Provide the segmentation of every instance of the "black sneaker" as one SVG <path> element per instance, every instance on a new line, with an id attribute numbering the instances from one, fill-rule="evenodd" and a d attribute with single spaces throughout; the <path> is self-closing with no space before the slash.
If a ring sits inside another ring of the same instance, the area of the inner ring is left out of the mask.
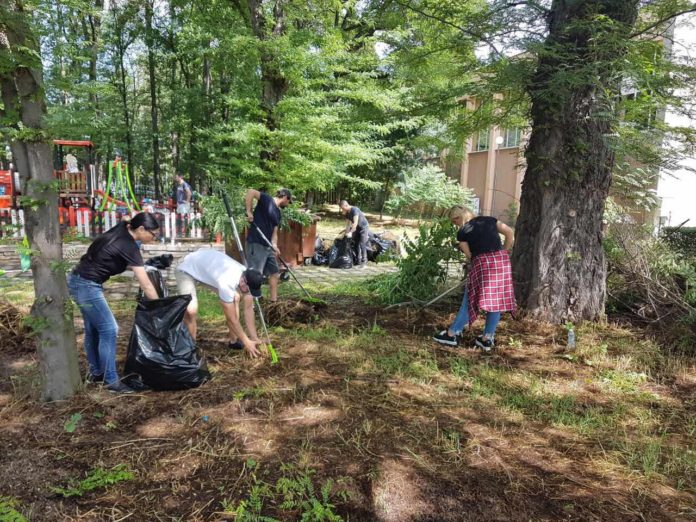
<path id="1" fill-rule="evenodd" d="M 243 350 L 244 346 L 243 344 L 240 340 L 236 340 L 238 341 L 228 343 L 228 349 L 233 350 Z"/>
<path id="2" fill-rule="evenodd" d="M 455 347 L 458 346 L 458 336 L 449 336 L 447 330 L 443 330 L 438 334 L 432 337 L 433 340 L 441 344 Z"/>
<path id="3" fill-rule="evenodd" d="M 107 390 L 112 393 L 123 394 L 132 394 L 136 392 L 134 390 L 120 381 L 106 386 Z"/>
<path id="4" fill-rule="evenodd" d="M 491 355 L 495 347 L 494 341 L 490 339 L 485 339 L 481 336 L 478 336 L 475 341 L 475 345 L 482 350 L 482 355 Z"/>
<path id="5" fill-rule="evenodd" d="M 104 375 L 94 375 L 90 373 L 88 375 L 86 380 L 87 384 L 92 384 L 103 383 L 104 379 Z"/>

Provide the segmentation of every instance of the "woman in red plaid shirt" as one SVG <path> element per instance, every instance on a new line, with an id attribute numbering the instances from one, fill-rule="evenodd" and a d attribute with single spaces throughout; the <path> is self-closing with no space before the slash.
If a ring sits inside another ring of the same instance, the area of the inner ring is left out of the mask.
<path id="1" fill-rule="evenodd" d="M 483 353 L 490 354 L 494 346 L 494 336 L 502 312 L 509 311 L 513 312 L 516 307 L 509 254 L 514 240 L 514 234 L 511 228 L 493 217 L 485 216 L 476 217 L 468 208 L 456 206 L 450 210 L 450 218 L 453 224 L 460 227 L 457 234 L 460 249 L 471 261 L 471 267 L 465 289 L 462 304 L 454 321 L 450 327 L 432 338 L 439 343 L 451 346 L 458 346 L 462 331 L 476 320 L 479 311 L 484 311 L 486 315 L 484 334 L 476 338 L 475 345 L 482 349 Z M 504 236 L 506 242 L 501 242 L 500 234 Z"/>

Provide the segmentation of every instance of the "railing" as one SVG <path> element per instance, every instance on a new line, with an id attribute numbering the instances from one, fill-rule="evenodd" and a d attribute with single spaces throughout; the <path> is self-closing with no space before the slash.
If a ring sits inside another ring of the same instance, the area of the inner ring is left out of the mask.
<path id="1" fill-rule="evenodd" d="M 70 230 L 79 237 L 91 238 L 102 234 L 117 225 L 126 216 L 116 211 L 94 211 L 83 208 L 76 209 L 72 207 L 68 208 L 60 207 L 58 219 L 61 227 L 64 231 Z M 198 240 L 202 241 L 208 239 L 208 235 L 201 225 L 201 212 L 180 215 L 166 210 L 152 213 L 160 224 L 160 237 L 162 242 L 169 242 L 174 245 L 178 240 Z M 24 221 L 24 211 L 20 209 L 0 209 L 0 238 L 12 238 L 21 239 L 25 236 Z"/>
<path id="2" fill-rule="evenodd" d="M 86 174 L 82 172 L 71 173 L 64 170 L 54 170 L 54 177 L 60 181 L 60 189 L 61 193 L 74 194 L 79 194 L 83 195 L 87 193 L 87 183 Z"/>

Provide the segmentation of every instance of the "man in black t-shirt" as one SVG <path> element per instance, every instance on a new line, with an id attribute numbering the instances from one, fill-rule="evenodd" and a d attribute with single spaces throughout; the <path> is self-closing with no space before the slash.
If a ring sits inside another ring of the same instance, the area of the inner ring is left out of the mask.
<path id="1" fill-rule="evenodd" d="M 246 259 L 248 268 L 253 268 L 269 276 L 270 298 L 272 302 L 277 301 L 277 290 L 280 270 L 275 256 L 280 254 L 277 244 L 278 240 L 278 229 L 281 218 L 281 209 L 287 207 L 292 201 L 292 195 L 289 189 L 284 188 L 277 191 L 274 198 L 265 193 L 252 189 L 247 190 L 245 201 L 246 212 L 249 223 L 253 223 L 247 236 L 247 246 Z M 259 231 L 271 242 L 271 246 L 260 236 Z M 253 199 L 258 201 L 252 213 Z"/>
<path id="2" fill-rule="evenodd" d="M 358 207 L 352 206 L 344 199 L 340 203 L 341 210 L 349 222 L 346 228 L 346 236 L 355 238 L 353 242 L 356 252 L 357 263 L 355 267 L 364 268 L 367 262 L 367 245 L 369 230 L 369 226 L 364 214 Z"/>

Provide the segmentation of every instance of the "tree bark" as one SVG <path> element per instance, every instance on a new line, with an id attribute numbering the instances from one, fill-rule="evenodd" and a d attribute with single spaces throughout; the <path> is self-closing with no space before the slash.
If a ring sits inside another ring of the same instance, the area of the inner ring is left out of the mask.
<path id="1" fill-rule="evenodd" d="M 46 109 L 40 60 L 29 58 L 25 50 L 39 53 L 38 42 L 27 21 L 28 13 L 24 12 L 19 2 L 0 0 L 0 12 L 13 14 L 0 31 L 0 51 L 14 58 L 14 68 L 0 72 L 3 107 L 2 116 L 10 121 L 17 133 L 12 136 L 10 144 L 21 179 L 25 196 L 37 204 L 25 206 L 25 229 L 32 252 L 32 272 L 34 281 L 35 299 L 31 311 L 42 375 L 42 396 L 48 401 L 65 399 L 73 395 L 80 385 L 80 379 L 71 306 L 62 261 L 62 244 L 58 219 L 58 195 L 53 175 L 51 150 L 45 134 L 44 119 Z"/>
<path id="2" fill-rule="evenodd" d="M 126 156 L 131 184 L 133 183 L 134 171 L 134 167 L 132 161 L 132 137 L 131 120 L 129 112 L 127 95 L 128 95 L 124 60 L 126 48 L 122 35 L 117 36 L 118 65 L 119 71 L 119 82 L 118 87 L 121 98 L 124 121 L 126 129 Z"/>
<path id="3" fill-rule="evenodd" d="M 153 13 L 153 0 L 146 0 L 145 5 L 146 37 L 146 41 L 148 56 L 148 64 L 150 91 L 152 142 L 153 175 L 154 179 L 155 195 L 156 199 L 160 199 L 160 186 L 159 133 L 158 117 L 157 96 L 156 70 L 153 31 L 152 23 Z"/>
<path id="4" fill-rule="evenodd" d="M 525 156 L 527 165 L 522 191 L 520 212 L 516 228 L 516 240 L 512 260 L 518 302 L 535 318 L 552 322 L 595 320 L 603 316 L 606 290 L 606 263 L 602 245 L 602 229 L 604 206 L 610 187 L 614 156 L 608 137 L 616 120 L 612 104 L 614 97 L 619 95 L 622 61 L 630 33 L 637 16 L 637 2 L 602 0 L 591 2 L 571 2 L 567 0 L 554 0 L 549 15 L 549 34 L 540 54 L 537 69 L 529 88 L 532 104 L 532 132 Z M 611 23 L 600 23 L 601 18 Z"/>

